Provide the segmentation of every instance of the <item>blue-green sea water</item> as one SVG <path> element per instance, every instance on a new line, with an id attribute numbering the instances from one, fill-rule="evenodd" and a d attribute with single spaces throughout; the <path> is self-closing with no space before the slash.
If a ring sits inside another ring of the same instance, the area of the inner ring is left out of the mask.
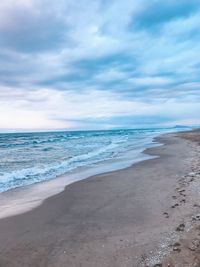
<path id="1" fill-rule="evenodd" d="M 175 129 L 170 128 L 162 129 L 147 129 L 125 130 L 99 131 L 85 131 L 63 132 L 35 133 L 18 133 L 0 134 L 0 192 L 6 191 L 10 189 L 35 183 L 57 177 L 66 173 L 72 172 L 83 166 L 89 167 L 94 166 L 109 160 L 120 160 L 128 151 L 132 151 L 132 156 L 134 152 L 134 159 L 138 159 L 144 149 L 154 145 L 153 138 L 161 133 L 175 131 Z"/>

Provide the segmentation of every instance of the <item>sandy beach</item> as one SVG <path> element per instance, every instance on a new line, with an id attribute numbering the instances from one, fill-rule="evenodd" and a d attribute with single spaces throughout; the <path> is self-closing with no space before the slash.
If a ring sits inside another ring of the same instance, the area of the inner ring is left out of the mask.
<path id="1" fill-rule="evenodd" d="M 47 199 L 39 206 L 22 214 L 0 219 L 0 267 L 106 267 L 175 266 L 181 267 L 188 266 L 200 266 L 200 159 L 200 130 L 188 132 L 161 135 L 155 140 L 165 145 L 148 149 L 144 152 L 150 155 L 157 156 L 157 158 L 146 160 L 135 164 L 129 168 L 97 175 L 67 186 L 64 191 Z"/>

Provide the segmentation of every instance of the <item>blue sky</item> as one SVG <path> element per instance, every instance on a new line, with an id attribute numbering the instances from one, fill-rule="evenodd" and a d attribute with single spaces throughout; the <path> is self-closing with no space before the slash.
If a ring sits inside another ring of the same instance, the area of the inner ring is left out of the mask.
<path id="1" fill-rule="evenodd" d="M 150 126 L 185 124 L 189 125 L 200 124 L 200 30 L 200 2 L 196 0 L 148 0 L 94 0 L 61 0 L 57 1 L 49 0 L 8 0 L 0 2 L 0 129 L 94 129 L 126 128 Z"/>

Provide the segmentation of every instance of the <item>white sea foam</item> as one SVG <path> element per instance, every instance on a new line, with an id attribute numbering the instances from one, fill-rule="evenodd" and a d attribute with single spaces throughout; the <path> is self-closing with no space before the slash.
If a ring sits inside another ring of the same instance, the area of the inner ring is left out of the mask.
<path id="1" fill-rule="evenodd" d="M 162 132 L 169 132 L 171 129 L 159 129 L 157 130 L 149 129 L 147 130 L 129 130 L 103 131 L 73 132 L 51 133 L 5 134 L 0 134 L 0 192 L 6 191 L 12 188 L 23 186 L 54 178 L 65 173 L 70 172 L 84 166 L 89 166 L 112 159 L 122 158 L 125 153 L 129 150 L 134 151 L 134 157 L 139 158 L 142 151 L 152 144 L 152 138 Z"/>

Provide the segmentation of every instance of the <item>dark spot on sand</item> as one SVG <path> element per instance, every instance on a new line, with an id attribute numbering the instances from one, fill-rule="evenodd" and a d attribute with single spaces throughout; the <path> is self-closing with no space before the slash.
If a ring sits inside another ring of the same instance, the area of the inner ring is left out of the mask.
<path id="1" fill-rule="evenodd" d="M 192 220 L 195 221 L 200 221 L 200 214 L 196 214 L 198 215 L 192 217 Z"/>
<path id="2" fill-rule="evenodd" d="M 181 251 L 180 247 L 173 247 L 173 251 L 177 252 L 181 252 Z"/>
<path id="3" fill-rule="evenodd" d="M 180 252 L 181 250 L 180 245 L 181 247 L 181 244 L 177 242 L 175 243 L 174 243 L 172 247 L 173 247 L 173 251 Z"/>
<path id="4" fill-rule="evenodd" d="M 169 218 L 169 214 L 166 212 L 164 212 L 163 215 L 165 215 L 165 218 Z"/>
<path id="5" fill-rule="evenodd" d="M 180 231 L 178 232 L 184 231 L 185 225 L 184 223 L 180 224 L 176 229 L 176 231 Z"/>
<path id="6" fill-rule="evenodd" d="M 174 208 L 180 205 L 177 203 L 172 206 L 170 207 L 172 208 Z"/>
<path id="7" fill-rule="evenodd" d="M 175 246 L 180 246 L 182 245 L 178 242 L 176 242 L 172 245 Z"/>

